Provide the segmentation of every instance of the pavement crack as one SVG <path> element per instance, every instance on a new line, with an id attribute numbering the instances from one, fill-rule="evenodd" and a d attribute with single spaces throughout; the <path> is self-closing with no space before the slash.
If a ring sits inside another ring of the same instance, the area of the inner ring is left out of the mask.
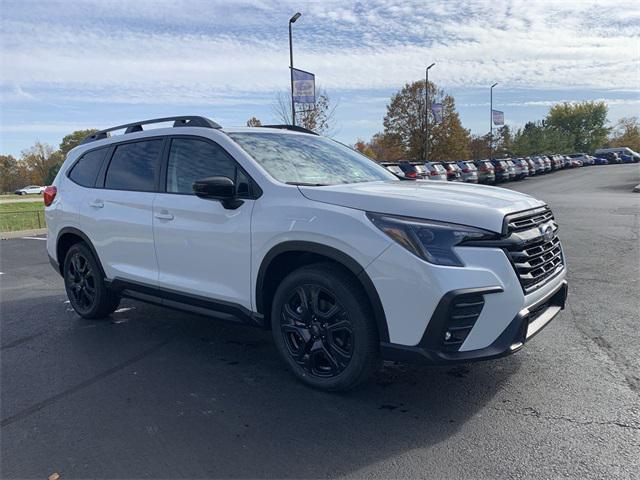
<path id="1" fill-rule="evenodd" d="M 92 385 L 109 376 L 141 360 L 169 343 L 171 339 L 166 339 L 121 363 L 59 393 L 48 398 L 10 416 L 5 418 L 0 421 L 0 427 L 5 427 L 20 420 L 24 419 L 48 406 L 53 404 L 62 399 Z"/>
<path id="2" fill-rule="evenodd" d="M 516 409 L 492 407 L 495 410 L 501 412 L 506 412 L 527 417 L 534 417 L 542 420 L 551 421 L 562 421 L 583 426 L 597 425 L 606 426 L 612 426 L 635 430 L 640 430 L 640 423 L 633 422 L 629 423 L 613 420 L 579 420 L 563 415 L 549 415 L 543 414 L 538 410 L 532 407 L 526 407 L 522 409 Z"/>

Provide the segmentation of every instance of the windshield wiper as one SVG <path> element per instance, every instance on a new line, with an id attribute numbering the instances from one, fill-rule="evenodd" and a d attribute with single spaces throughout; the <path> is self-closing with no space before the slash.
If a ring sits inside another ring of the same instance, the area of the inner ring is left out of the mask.
<path id="1" fill-rule="evenodd" d="M 287 182 L 285 183 L 289 185 L 302 186 L 328 186 L 328 184 L 316 183 L 296 182 Z"/>

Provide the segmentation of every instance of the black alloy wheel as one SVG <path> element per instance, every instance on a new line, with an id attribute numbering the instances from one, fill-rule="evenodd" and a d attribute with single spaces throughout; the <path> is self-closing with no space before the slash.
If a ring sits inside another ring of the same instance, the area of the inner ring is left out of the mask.
<path id="1" fill-rule="evenodd" d="M 68 290 L 71 296 L 70 300 L 77 309 L 83 311 L 90 310 L 96 300 L 96 286 L 95 273 L 91 267 L 87 258 L 81 252 L 76 251 L 71 257 L 67 273 L 67 278 Z"/>
<path id="2" fill-rule="evenodd" d="M 335 377 L 345 370 L 352 358 L 354 334 L 347 312 L 331 292 L 319 285 L 306 284 L 297 287 L 289 293 L 287 301 L 282 305 L 280 326 L 289 353 L 308 375 L 323 378 Z"/>
<path id="3" fill-rule="evenodd" d="M 109 289 L 105 283 L 103 273 L 97 260 L 88 246 L 80 242 L 71 246 L 66 254 L 63 269 L 65 288 L 71 305 L 78 315 L 88 319 L 103 318 L 114 312 L 119 306 L 120 298 L 117 293 Z"/>
<path id="4" fill-rule="evenodd" d="M 351 389 L 369 377 L 380 365 L 378 330 L 369 301 L 358 279 L 343 267 L 330 263 L 316 263 L 301 267 L 288 274 L 277 287 L 271 306 L 271 327 L 276 346 L 283 360 L 300 380 L 312 387 L 328 391 L 342 391 Z"/>

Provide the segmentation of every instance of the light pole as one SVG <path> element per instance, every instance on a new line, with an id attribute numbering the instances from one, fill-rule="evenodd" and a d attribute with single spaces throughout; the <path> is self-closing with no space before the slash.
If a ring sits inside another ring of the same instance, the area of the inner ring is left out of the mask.
<path id="1" fill-rule="evenodd" d="M 295 127 L 295 112 L 294 93 L 293 62 L 292 37 L 292 24 L 296 22 L 302 13 L 298 12 L 289 19 L 288 27 L 289 37 L 290 63 L 291 94 L 292 123 Z"/>
<path id="2" fill-rule="evenodd" d="M 491 86 L 490 91 L 490 137 L 489 156 L 489 160 L 493 159 L 492 158 L 493 129 L 493 88 L 499 83 L 495 83 Z"/>
<path id="3" fill-rule="evenodd" d="M 426 130 L 425 143 L 425 155 L 424 159 L 425 163 L 428 162 L 429 154 L 429 91 L 429 70 L 437 64 L 433 63 L 427 67 L 425 71 L 425 126 Z"/>

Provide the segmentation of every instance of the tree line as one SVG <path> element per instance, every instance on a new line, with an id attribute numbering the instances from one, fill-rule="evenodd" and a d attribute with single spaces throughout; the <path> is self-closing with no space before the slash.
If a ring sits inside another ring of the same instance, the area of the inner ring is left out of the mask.
<path id="1" fill-rule="evenodd" d="M 50 185 L 53 181 L 68 152 L 77 145 L 87 136 L 97 131 L 96 129 L 89 129 L 75 131 L 65 136 L 57 149 L 46 143 L 37 141 L 30 147 L 22 151 L 18 158 L 8 155 L 0 155 L 0 192 L 11 192 L 28 185 Z"/>
<path id="2" fill-rule="evenodd" d="M 552 106 L 543 120 L 529 123 L 514 131 L 507 125 L 495 129 L 493 135 L 472 135 L 470 130 L 464 128 L 456 111 L 454 98 L 431 82 L 418 81 L 407 84 L 391 97 L 383 122 L 383 131 L 376 133 L 368 142 L 359 138 L 354 147 L 371 158 L 381 161 L 414 160 L 424 160 L 428 141 L 430 160 L 459 160 L 488 158 L 491 150 L 494 157 L 523 156 L 538 154 L 573 153 L 593 153 L 596 148 L 624 146 L 640 151 L 640 124 L 637 117 L 622 118 L 612 127 L 607 127 L 607 105 L 604 101 L 564 102 Z M 430 101 L 443 104 L 441 121 L 437 122 L 431 110 L 426 108 L 425 88 L 429 89 Z M 427 130 L 427 114 L 429 126 Z"/>
<path id="3" fill-rule="evenodd" d="M 514 131 L 507 125 L 496 128 L 491 142 L 490 135 L 474 135 L 463 126 L 456 108 L 454 98 L 432 82 L 416 81 L 405 85 L 391 97 L 383 122 L 383 129 L 367 141 L 358 138 L 353 147 L 377 161 L 422 160 L 425 156 L 428 140 L 430 160 L 459 160 L 489 158 L 490 146 L 495 157 L 578 152 L 591 153 L 597 148 L 608 146 L 625 146 L 640 152 L 640 125 L 638 117 L 624 117 L 611 127 L 607 126 L 608 109 L 605 102 L 560 103 L 552 106 L 543 120 L 529 123 Z M 37 141 L 16 158 L 11 155 L 0 155 L 0 192 L 10 192 L 30 184 L 43 185 L 51 184 L 68 152 L 97 129 L 76 130 L 63 138 L 57 149 L 46 143 Z M 315 108 L 306 109 L 297 114 L 297 124 L 319 134 L 330 135 L 334 128 L 336 105 L 325 90 L 321 88 Z M 272 106 L 274 115 L 283 123 L 291 124 L 289 97 L 283 92 L 277 94 Z M 437 122 L 431 110 L 426 108 L 425 88 L 429 89 L 429 100 L 443 104 L 441 121 Z M 261 121 L 254 116 L 247 121 L 247 126 L 261 126 Z M 429 129 L 426 120 L 427 112 L 429 116 Z"/>

